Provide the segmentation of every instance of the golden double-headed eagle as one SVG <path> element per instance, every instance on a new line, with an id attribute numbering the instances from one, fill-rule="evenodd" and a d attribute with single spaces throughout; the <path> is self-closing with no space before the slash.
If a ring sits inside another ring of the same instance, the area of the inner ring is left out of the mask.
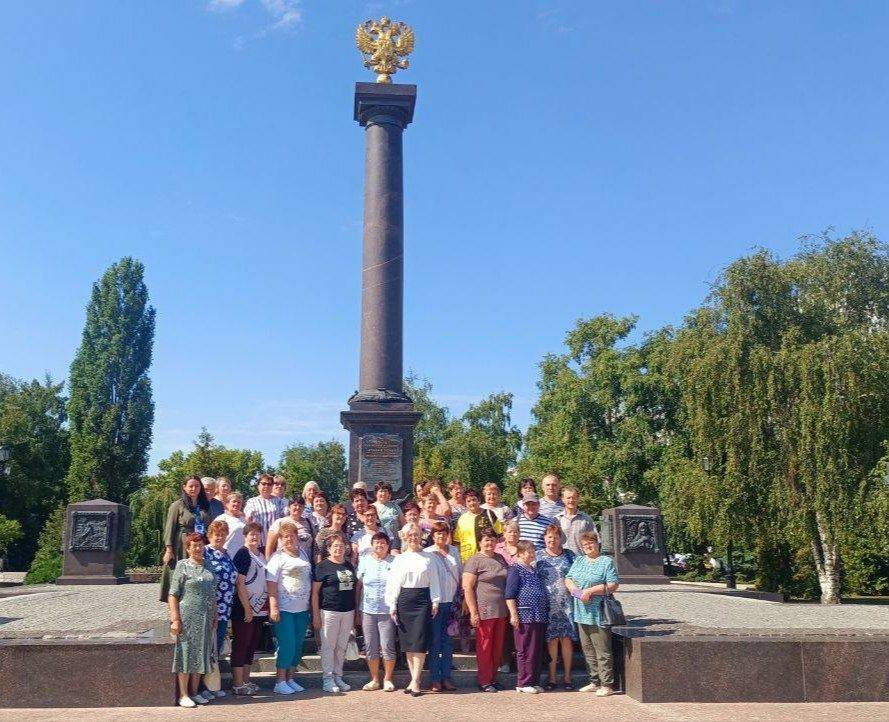
<path id="1" fill-rule="evenodd" d="M 356 44 L 364 58 L 364 65 L 378 74 L 377 83 L 391 83 L 393 74 L 399 69 L 405 69 L 410 65 L 406 58 L 414 49 L 415 38 L 413 30 L 403 22 L 393 22 L 387 17 L 383 17 L 378 21 L 368 20 L 358 26 L 356 34 Z"/>

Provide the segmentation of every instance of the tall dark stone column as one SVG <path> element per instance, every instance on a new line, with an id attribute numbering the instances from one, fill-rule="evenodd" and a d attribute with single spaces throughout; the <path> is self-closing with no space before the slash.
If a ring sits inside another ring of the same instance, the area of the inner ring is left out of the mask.
<path id="1" fill-rule="evenodd" d="M 350 434 L 349 465 L 350 484 L 364 480 L 370 489 L 379 481 L 389 481 L 400 498 L 412 489 L 413 429 L 421 416 L 403 390 L 403 270 L 404 266 L 402 134 L 412 120 L 416 98 L 416 85 L 356 83 L 353 117 L 366 131 L 363 259 L 362 274 L 362 308 L 359 389 L 349 400 L 349 411 L 341 412 L 341 421 Z"/>

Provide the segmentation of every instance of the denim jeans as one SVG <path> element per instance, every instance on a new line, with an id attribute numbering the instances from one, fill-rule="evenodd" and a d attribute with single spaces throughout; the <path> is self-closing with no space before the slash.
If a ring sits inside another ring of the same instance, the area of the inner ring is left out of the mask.
<path id="1" fill-rule="evenodd" d="M 450 680 L 452 675 L 453 641 L 447 631 L 448 622 L 450 617 L 451 603 L 441 603 L 437 613 L 432 620 L 432 640 L 428 657 L 428 664 L 431 682 L 440 682 L 444 680 Z"/>

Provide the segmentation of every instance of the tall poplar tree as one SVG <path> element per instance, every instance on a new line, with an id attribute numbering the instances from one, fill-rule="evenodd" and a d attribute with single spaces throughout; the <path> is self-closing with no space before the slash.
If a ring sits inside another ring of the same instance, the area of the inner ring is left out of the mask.
<path id="1" fill-rule="evenodd" d="M 73 501 L 89 498 L 100 498 L 125 503 L 129 494 L 137 488 L 146 469 L 154 416 L 151 383 L 147 373 L 151 363 L 156 311 L 149 305 L 143 263 L 128 257 L 109 267 L 93 288 L 81 344 L 71 368 L 69 406 L 71 463 L 67 479 L 69 497 Z"/>

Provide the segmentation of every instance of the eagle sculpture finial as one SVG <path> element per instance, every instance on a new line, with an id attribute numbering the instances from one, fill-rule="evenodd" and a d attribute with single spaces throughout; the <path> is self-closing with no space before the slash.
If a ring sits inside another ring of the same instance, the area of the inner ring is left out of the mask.
<path id="1" fill-rule="evenodd" d="M 391 83 L 393 74 L 399 69 L 406 69 L 409 65 L 407 57 L 414 49 L 415 38 L 413 30 L 403 22 L 394 22 L 384 16 L 378 21 L 368 20 L 358 26 L 356 34 L 356 44 L 364 59 L 364 65 L 378 74 L 377 83 Z"/>

